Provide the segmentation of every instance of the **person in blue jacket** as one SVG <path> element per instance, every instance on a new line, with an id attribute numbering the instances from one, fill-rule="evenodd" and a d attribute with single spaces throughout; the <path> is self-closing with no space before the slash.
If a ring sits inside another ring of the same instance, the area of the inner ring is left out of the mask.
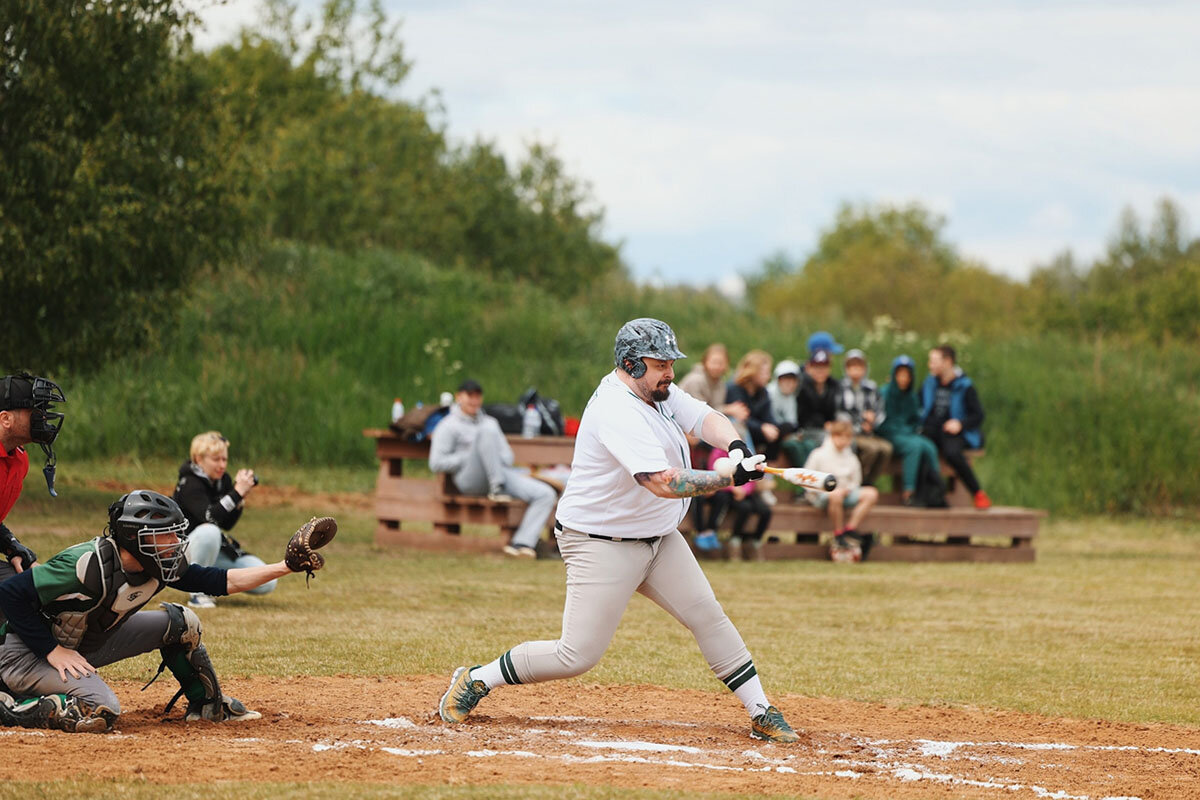
<path id="1" fill-rule="evenodd" d="M 991 500 L 983 490 L 965 454 L 965 450 L 983 448 L 982 426 L 984 412 L 973 383 L 957 365 L 955 349 L 946 344 L 930 349 L 928 365 L 929 374 L 922 386 L 922 434 L 933 441 L 942 455 L 971 494 L 976 508 L 984 511 L 991 506 Z"/>

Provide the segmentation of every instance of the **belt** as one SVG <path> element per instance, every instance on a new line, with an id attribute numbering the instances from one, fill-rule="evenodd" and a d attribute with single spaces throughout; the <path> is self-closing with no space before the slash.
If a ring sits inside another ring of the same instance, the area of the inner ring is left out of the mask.
<path id="1" fill-rule="evenodd" d="M 588 533 L 590 534 L 583 534 L 593 539 L 617 542 L 639 542 L 652 543 L 657 541 L 662 538 L 661 536 L 645 537 L 613 537 Z M 560 532 L 565 530 L 561 523 L 555 519 L 554 528 Z"/>

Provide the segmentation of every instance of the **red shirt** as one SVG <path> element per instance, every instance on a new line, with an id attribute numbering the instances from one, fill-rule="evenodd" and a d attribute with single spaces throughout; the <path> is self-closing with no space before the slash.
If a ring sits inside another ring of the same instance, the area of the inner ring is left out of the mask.
<path id="1" fill-rule="evenodd" d="M 0 445 L 0 522 L 4 521 L 20 495 L 24 479 L 28 472 L 29 460 L 25 449 L 17 446 L 11 453 L 7 452 Z"/>

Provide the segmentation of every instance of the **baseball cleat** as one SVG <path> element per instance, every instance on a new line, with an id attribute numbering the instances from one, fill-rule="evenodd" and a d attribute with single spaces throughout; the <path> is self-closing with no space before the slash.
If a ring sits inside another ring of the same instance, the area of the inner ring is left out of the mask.
<path id="1" fill-rule="evenodd" d="M 448 723 L 462 723 L 479 701 L 489 693 L 488 687 L 481 681 L 469 679 L 471 668 L 463 666 L 455 669 L 450 686 L 441 699 L 439 706 L 439 714 L 442 720 Z"/>
<path id="2" fill-rule="evenodd" d="M 185 721 L 190 722 L 205 720 L 217 722 L 228 722 L 249 721 L 262 718 L 261 713 L 247 708 L 241 701 L 223 694 L 221 701 L 209 701 L 189 702 L 188 708 L 185 714 Z"/>
<path id="3" fill-rule="evenodd" d="M 751 737 L 777 743 L 793 743 L 799 740 L 798 736 L 784 718 L 778 708 L 772 705 L 761 714 L 752 718 Z"/>

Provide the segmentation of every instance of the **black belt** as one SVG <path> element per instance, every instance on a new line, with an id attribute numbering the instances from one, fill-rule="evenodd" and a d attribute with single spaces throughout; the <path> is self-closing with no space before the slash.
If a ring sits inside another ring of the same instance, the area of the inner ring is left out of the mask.
<path id="1" fill-rule="evenodd" d="M 652 543 L 657 541 L 662 538 L 661 536 L 645 537 L 615 537 L 593 534 L 583 534 L 591 538 L 601 540 L 616 542 L 641 542 Z M 555 519 L 555 529 L 561 532 L 565 530 L 561 523 Z"/>

